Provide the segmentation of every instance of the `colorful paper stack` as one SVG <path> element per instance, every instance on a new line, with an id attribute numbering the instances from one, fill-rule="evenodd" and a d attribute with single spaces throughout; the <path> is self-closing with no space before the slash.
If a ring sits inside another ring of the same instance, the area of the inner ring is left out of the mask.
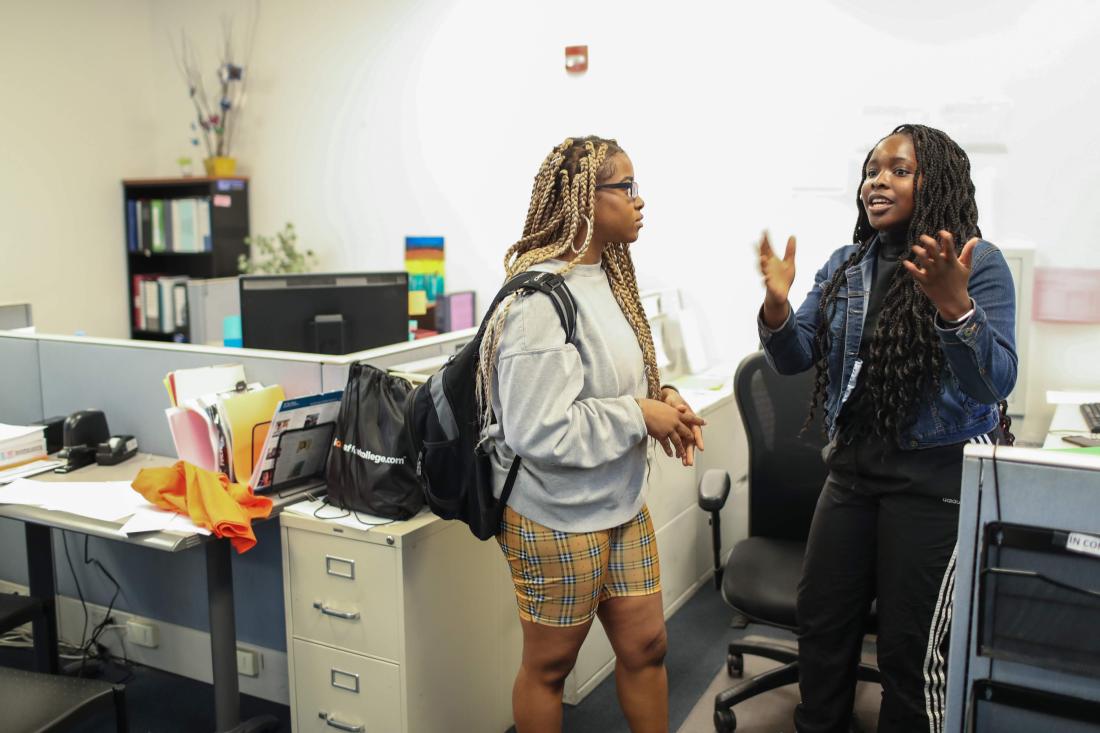
<path id="1" fill-rule="evenodd" d="M 424 291 L 424 298 L 429 303 L 434 303 L 437 297 L 444 293 L 444 237 L 406 237 L 406 270 L 409 274 L 409 292 Z M 410 296 L 410 303 L 415 302 Z"/>

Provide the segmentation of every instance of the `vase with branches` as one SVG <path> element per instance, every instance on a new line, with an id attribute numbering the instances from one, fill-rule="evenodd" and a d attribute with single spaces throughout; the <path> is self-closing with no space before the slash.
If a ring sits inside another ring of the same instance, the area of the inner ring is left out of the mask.
<path id="1" fill-rule="evenodd" d="M 258 5 L 254 5 L 242 52 L 234 43 L 233 20 L 227 16 L 222 18 L 222 36 L 220 58 L 217 67 L 217 83 L 212 94 L 208 93 L 198 56 L 194 46 L 186 32 L 181 32 L 179 48 L 173 47 L 176 64 L 186 83 L 194 114 L 192 145 L 197 147 L 201 144 L 206 154 L 205 163 L 209 176 L 232 175 L 235 170 L 235 160 L 232 155 L 246 95 L 247 78 L 246 71 L 250 66 L 255 30 L 258 20 Z"/>

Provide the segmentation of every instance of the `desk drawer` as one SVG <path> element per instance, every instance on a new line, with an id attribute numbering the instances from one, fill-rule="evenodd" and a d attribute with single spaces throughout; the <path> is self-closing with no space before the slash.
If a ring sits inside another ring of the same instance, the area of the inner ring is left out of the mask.
<path id="1" fill-rule="evenodd" d="M 289 574 L 289 599 L 292 622 L 291 636 L 400 662 L 401 649 L 399 632 L 398 555 L 395 548 L 305 531 L 288 531 Z"/>
<path id="2" fill-rule="evenodd" d="M 298 733 L 396 733 L 402 730 L 400 682 L 399 666 L 297 640 L 293 640 L 295 709 Z"/>

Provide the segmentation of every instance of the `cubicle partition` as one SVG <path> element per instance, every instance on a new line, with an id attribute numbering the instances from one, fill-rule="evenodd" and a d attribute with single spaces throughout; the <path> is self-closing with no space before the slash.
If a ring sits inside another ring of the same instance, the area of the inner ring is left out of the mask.
<path id="1" fill-rule="evenodd" d="M 131 434 L 137 436 L 141 451 L 170 456 L 175 453 L 165 414 L 170 405 L 163 381 L 168 373 L 174 370 L 234 362 L 242 364 L 248 381 L 281 385 L 289 396 L 306 395 L 321 392 L 321 359 L 311 355 L 284 355 L 273 357 L 253 349 L 228 354 L 226 349 L 198 349 L 181 345 L 153 345 L 136 341 L 85 341 L 78 339 L 40 340 L 39 353 L 43 410 L 50 415 L 66 415 L 80 409 L 92 408 L 104 410 L 112 434 Z"/>
<path id="2" fill-rule="evenodd" d="M 39 356 L 39 341 L 32 337 L 13 337 L 7 338 L 0 334 L 0 362 L 3 366 L 0 379 L 0 421 L 12 424 L 25 424 L 39 420 L 46 416 L 43 409 Z"/>
<path id="3" fill-rule="evenodd" d="M 1100 456 L 1083 451 L 1073 452 L 974 445 L 966 447 L 960 511 L 960 526 L 946 686 L 932 689 L 938 703 L 947 702 L 942 730 L 957 733 L 965 731 L 1100 731 L 1100 644 L 1095 628 L 1100 624 L 1100 464 Z"/>
<path id="4" fill-rule="evenodd" d="M 170 456 L 175 454 L 165 415 L 169 402 L 162 380 L 175 369 L 230 363 L 242 363 L 249 381 L 282 385 L 287 395 L 293 397 L 344 388 L 350 363 L 362 360 L 385 368 L 447 355 L 470 338 L 474 331 L 464 331 L 343 356 L 333 356 L 107 339 L 0 333 L 0 360 L 4 365 L 0 402 L 0 422 L 19 424 L 89 408 L 103 409 L 112 433 L 136 435 L 142 451 Z M 208 631 L 204 555 L 198 548 L 170 554 L 90 537 L 87 552 L 102 562 L 123 587 L 115 604 L 119 610 L 197 630 Z M 256 524 L 257 546 L 246 554 L 233 556 L 234 590 L 239 641 L 283 653 L 287 643 L 284 622 L 280 537 L 276 521 Z M 107 606 L 116 590 L 93 566 L 84 564 L 84 536 L 54 531 L 59 593 L 76 598 L 75 574 L 87 602 Z M 0 580 L 26 586 L 26 556 L 22 523 L 0 518 Z"/>

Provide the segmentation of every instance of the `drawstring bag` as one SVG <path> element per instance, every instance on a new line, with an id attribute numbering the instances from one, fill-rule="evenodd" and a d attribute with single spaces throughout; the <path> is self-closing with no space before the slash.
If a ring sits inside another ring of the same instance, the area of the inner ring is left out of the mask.
<path id="1" fill-rule="evenodd" d="M 409 382 L 370 365 L 355 363 L 350 366 L 348 382 L 343 394 L 326 469 L 329 503 L 342 508 L 397 520 L 404 520 L 416 514 L 424 505 L 422 489 L 408 458 L 404 429 L 405 401 L 412 389 Z"/>

